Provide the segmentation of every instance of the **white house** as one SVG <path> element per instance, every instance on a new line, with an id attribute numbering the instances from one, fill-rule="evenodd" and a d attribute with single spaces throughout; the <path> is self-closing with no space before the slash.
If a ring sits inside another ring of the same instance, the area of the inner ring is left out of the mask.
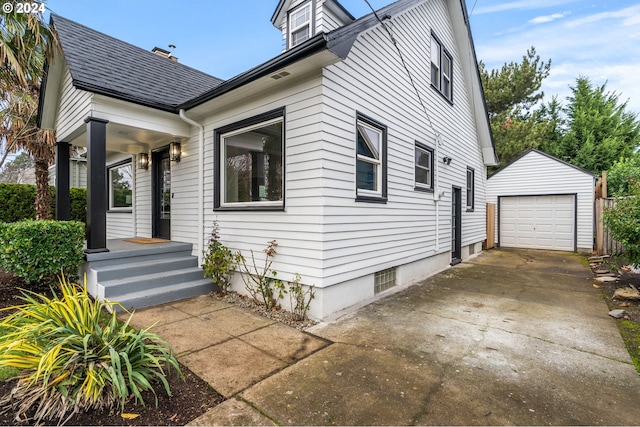
<path id="1" fill-rule="evenodd" d="M 497 204 L 496 229 L 496 241 L 500 247 L 508 247 L 592 252 L 594 237 L 594 190 L 596 176 L 590 172 L 558 159 L 541 151 L 531 149 L 491 175 L 487 183 L 487 202 Z"/>
<path id="2" fill-rule="evenodd" d="M 121 246 L 115 239 L 135 237 L 161 238 L 189 245 L 190 256 L 201 256 L 214 219 L 219 222 L 222 240 L 230 248 L 262 257 L 261 249 L 273 238 L 279 243 L 273 267 L 285 281 L 299 273 L 303 284 L 316 286 L 311 315 L 319 319 L 369 299 L 393 286 L 407 286 L 480 251 L 485 236 L 486 167 L 496 161 L 464 0 L 401 0 L 357 20 L 335 0 L 280 0 L 270 21 L 282 31 L 284 50 L 280 55 L 226 82 L 55 15 L 51 17 L 63 50 L 47 68 L 39 115 L 42 127 L 56 129 L 62 149 L 69 144 L 87 147 L 89 232 L 86 251 L 91 292 L 137 306 L 166 300 L 171 297 L 150 297 L 149 286 L 179 288 L 157 272 L 164 261 L 144 260 L 125 277 L 115 278 L 126 262 L 164 245 L 148 245 L 117 259 Z M 182 288 L 203 278 L 179 280 Z M 57 162 L 66 160 L 61 148 Z M 111 284 L 121 290 L 109 294 Z"/>

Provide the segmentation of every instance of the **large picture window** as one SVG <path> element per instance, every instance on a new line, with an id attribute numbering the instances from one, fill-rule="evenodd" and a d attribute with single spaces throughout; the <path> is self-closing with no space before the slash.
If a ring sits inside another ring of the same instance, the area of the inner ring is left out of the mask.
<path id="1" fill-rule="evenodd" d="M 110 210 L 130 210 L 133 204 L 133 170 L 131 160 L 126 160 L 128 161 L 119 163 L 108 168 L 109 190 L 109 206 Z"/>
<path id="2" fill-rule="evenodd" d="M 365 201 L 386 201 L 386 155 L 387 133 L 386 127 L 378 122 L 358 113 L 356 128 L 356 183 L 357 199 Z"/>
<path id="3" fill-rule="evenodd" d="M 216 191 L 216 208 L 282 208 L 284 199 L 284 110 L 280 109 L 224 128 L 216 131 L 217 147 L 217 167 L 218 187 Z"/>

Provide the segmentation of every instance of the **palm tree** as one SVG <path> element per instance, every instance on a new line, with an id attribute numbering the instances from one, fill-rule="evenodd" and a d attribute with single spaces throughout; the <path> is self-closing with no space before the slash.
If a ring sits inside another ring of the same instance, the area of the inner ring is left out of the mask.
<path id="1" fill-rule="evenodd" d="M 0 163 L 1 167 L 8 153 L 23 150 L 31 155 L 35 163 L 36 185 L 36 199 L 35 203 L 36 219 L 51 219 L 50 198 L 48 182 L 48 167 L 52 164 L 55 150 L 55 135 L 54 131 L 38 129 L 36 121 L 39 92 L 45 58 L 52 58 L 53 51 L 57 46 L 57 39 L 44 22 L 42 13 L 17 13 L 14 7 L 13 12 L 0 14 L 0 139 L 4 144 L 4 153 Z M 15 0 L 10 1 L 15 5 Z"/>

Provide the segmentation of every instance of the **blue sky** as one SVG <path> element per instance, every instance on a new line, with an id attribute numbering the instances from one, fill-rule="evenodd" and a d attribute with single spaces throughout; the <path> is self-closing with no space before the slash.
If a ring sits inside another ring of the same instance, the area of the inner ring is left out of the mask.
<path id="1" fill-rule="evenodd" d="M 640 3 L 636 0 L 466 0 L 478 59 L 484 61 L 488 68 L 499 68 L 506 62 L 519 61 L 529 47 L 535 46 L 542 59 L 552 59 L 551 75 L 542 86 L 546 96 L 557 95 L 563 101 L 569 94 L 569 87 L 579 75 L 587 76 L 597 85 L 607 83 L 607 88 L 620 94 L 621 100 L 629 100 L 629 110 L 640 112 Z M 188 0 L 183 2 L 164 0 L 101 0 L 97 1 L 47 0 L 48 8 L 58 14 L 143 48 L 150 49 L 156 46 L 167 49 L 170 44 L 175 45 L 174 54 L 182 63 L 224 79 L 232 77 L 279 54 L 282 48 L 280 33 L 269 22 L 278 0 Z M 356 18 L 370 12 L 364 0 L 340 0 Z M 374 8 L 380 8 L 393 0 L 369 0 Z"/>

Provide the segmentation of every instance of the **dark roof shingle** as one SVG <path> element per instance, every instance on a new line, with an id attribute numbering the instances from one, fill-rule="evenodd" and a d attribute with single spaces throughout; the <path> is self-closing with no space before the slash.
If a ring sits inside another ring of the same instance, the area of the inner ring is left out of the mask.
<path id="1" fill-rule="evenodd" d="M 175 113 L 180 105 L 221 84 L 222 80 L 207 74 L 94 30 L 58 15 L 52 14 L 51 21 L 57 32 L 75 87 L 92 92 Z"/>

